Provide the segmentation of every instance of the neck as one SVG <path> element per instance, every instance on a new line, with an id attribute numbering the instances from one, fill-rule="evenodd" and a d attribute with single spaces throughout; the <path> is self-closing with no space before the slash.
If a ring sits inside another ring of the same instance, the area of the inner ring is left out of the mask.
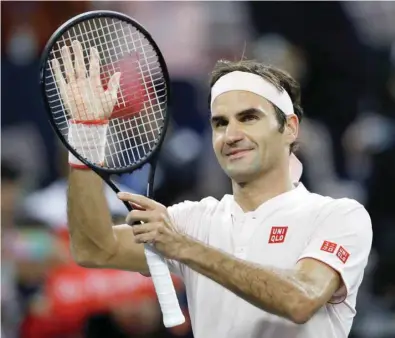
<path id="1" fill-rule="evenodd" d="M 234 198 L 244 212 L 253 211 L 257 209 L 263 203 L 281 194 L 293 189 L 294 187 L 290 178 L 288 166 L 283 169 L 275 169 L 267 172 L 259 178 L 247 183 L 239 183 L 232 180 L 232 185 Z"/>

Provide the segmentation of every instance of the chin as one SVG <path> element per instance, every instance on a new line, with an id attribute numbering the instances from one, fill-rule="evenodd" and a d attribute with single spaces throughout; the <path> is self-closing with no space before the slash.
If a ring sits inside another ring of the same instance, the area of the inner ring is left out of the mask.
<path id="1" fill-rule="evenodd" d="M 255 179 L 258 175 L 258 173 L 254 171 L 248 170 L 227 170 L 225 171 L 227 175 L 231 180 L 236 182 L 237 183 L 247 183 Z"/>

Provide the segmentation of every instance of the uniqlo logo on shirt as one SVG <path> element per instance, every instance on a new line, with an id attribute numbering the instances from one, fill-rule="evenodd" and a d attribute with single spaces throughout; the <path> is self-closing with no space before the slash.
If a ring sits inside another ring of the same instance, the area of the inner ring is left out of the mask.
<path id="1" fill-rule="evenodd" d="M 330 253 L 334 253 L 337 246 L 337 244 L 329 241 L 324 241 L 322 245 L 320 250 L 325 251 Z"/>
<path id="2" fill-rule="evenodd" d="M 343 263 L 347 263 L 346 262 L 348 259 L 350 255 L 342 246 L 340 246 L 336 254 L 336 255 Z"/>
<path id="3" fill-rule="evenodd" d="M 288 227 L 272 227 L 268 243 L 282 243 L 284 242 Z"/>

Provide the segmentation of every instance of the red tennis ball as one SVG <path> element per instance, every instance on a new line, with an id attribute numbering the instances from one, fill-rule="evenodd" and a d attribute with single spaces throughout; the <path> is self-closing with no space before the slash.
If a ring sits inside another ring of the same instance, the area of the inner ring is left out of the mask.
<path id="1" fill-rule="evenodd" d="M 144 108 L 144 101 L 148 98 L 146 87 L 150 87 L 150 85 L 144 83 L 144 79 L 140 71 L 138 54 L 136 52 L 135 54 L 127 55 L 111 64 L 105 65 L 102 68 L 101 77 L 104 89 L 106 90 L 109 79 L 116 72 L 121 72 L 120 83 L 118 91 L 118 99 L 117 103 L 114 107 L 111 118 L 123 118 L 121 119 L 129 118 L 136 114 L 140 113 Z"/>

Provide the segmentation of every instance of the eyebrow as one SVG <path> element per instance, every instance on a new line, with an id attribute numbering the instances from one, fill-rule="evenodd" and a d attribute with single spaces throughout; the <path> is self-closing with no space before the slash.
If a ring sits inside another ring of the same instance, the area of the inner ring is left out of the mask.
<path id="1" fill-rule="evenodd" d="M 253 114 L 265 115 L 265 112 L 259 109 L 255 108 L 249 108 L 244 110 L 243 110 L 236 113 L 235 115 L 239 117 L 246 115 Z M 223 115 L 215 115 L 217 116 L 210 117 L 211 124 L 221 120 L 225 118 L 225 116 Z"/>

